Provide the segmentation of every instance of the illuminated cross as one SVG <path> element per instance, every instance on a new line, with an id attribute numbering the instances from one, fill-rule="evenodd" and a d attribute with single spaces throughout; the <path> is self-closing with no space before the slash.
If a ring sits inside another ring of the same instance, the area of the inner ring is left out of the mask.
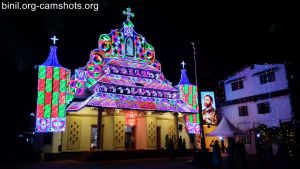
<path id="1" fill-rule="evenodd" d="M 129 8 L 128 7 L 126 12 L 124 9 L 123 14 L 126 15 L 127 15 L 127 20 L 130 20 L 130 17 L 134 17 L 134 13 L 129 12 L 132 10 Z"/>
<path id="2" fill-rule="evenodd" d="M 55 35 L 51 38 L 49 39 L 53 40 L 53 44 L 55 45 L 56 41 L 60 39 L 57 39 Z"/>
<path id="3" fill-rule="evenodd" d="M 186 64 L 183 60 L 182 63 L 181 63 L 183 67 L 184 70 L 184 67 Z"/>

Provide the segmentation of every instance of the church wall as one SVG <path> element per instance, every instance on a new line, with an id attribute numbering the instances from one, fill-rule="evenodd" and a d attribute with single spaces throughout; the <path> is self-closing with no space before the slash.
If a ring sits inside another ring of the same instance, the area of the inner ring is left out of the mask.
<path id="1" fill-rule="evenodd" d="M 114 149 L 119 150 L 124 150 L 125 148 L 125 115 L 115 115 L 114 118 L 114 139 L 113 137 L 114 141 Z"/>
<path id="2" fill-rule="evenodd" d="M 63 142 L 62 146 L 62 150 L 63 152 L 84 151 L 90 151 L 91 130 L 91 126 L 93 125 L 97 125 L 97 109 L 96 109 L 89 107 L 87 107 L 77 112 L 72 112 L 68 113 L 67 120 L 67 125 L 66 130 L 63 134 L 62 142 Z"/>
<path id="3" fill-rule="evenodd" d="M 63 152 L 86 151 L 90 151 L 91 129 L 91 125 L 97 125 L 97 109 L 88 107 L 86 107 L 80 111 L 68 113 L 67 120 L 67 126 L 66 131 L 62 135 L 62 139 L 60 137 L 60 133 L 54 136 L 53 140 L 54 140 L 52 147 L 52 152 L 58 152 L 58 147 L 60 144 L 60 140 L 62 140 L 62 150 Z M 176 131 L 174 119 L 175 119 L 173 114 L 169 112 L 164 112 L 163 114 L 159 114 L 151 112 L 141 113 L 137 118 L 136 129 L 136 134 L 135 138 L 136 142 L 136 149 L 156 149 L 157 147 L 156 137 L 157 127 L 160 127 L 161 131 L 161 148 L 166 149 L 165 145 L 165 141 L 166 135 L 176 135 Z M 102 144 L 103 146 L 102 150 L 121 150 L 125 149 L 125 116 L 117 112 L 113 109 L 104 109 L 102 116 L 102 120 L 103 130 L 102 132 L 103 136 Z M 185 139 L 186 143 L 186 149 L 193 148 L 194 147 L 190 143 L 189 137 L 187 131 L 186 132 L 184 121 L 180 118 L 184 117 L 179 113 L 179 120 L 178 124 L 182 124 L 182 130 L 178 132 L 180 136 Z M 78 130 L 74 130 L 74 125 L 78 125 Z M 72 133 L 74 137 L 69 137 Z M 79 140 L 76 140 L 76 136 L 78 136 Z M 71 126 L 73 123 L 73 129 Z M 71 134 L 71 128 L 73 131 Z"/>
<path id="4" fill-rule="evenodd" d="M 185 123 L 179 122 L 179 126 L 181 123 L 182 127 L 182 128 L 181 132 L 179 129 L 179 138 L 181 135 L 183 141 L 184 138 L 185 139 L 186 145 L 186 149 L 188 149 L 192 148 L 192 146 L 190 142 L 189 136 L 186 129 Z"/>
<path id="5" fill-rule="evenodd" d="M 52 140 L 52 146 L 51 153 L 58 153 L 59 151 L 59 146 L 61 145 L 62 141 L 62 133 L 60 132 L 56 133 L 53 133 Z"/>
<path id="6" fill-rule="evenodd" d="M 157 138 L 156 140 L 157 134 L 156 136 L 157 132 L 157 119 L 156 117 L 151 115 L 147 115 L 146 120 L 147 118 L 147 129 L 146 133 L 147 139 L 147 149 L 157 149 Z"/>
<path id="7" fill-rule="evenodd" d="M 161 147 L 165 149 L 166 149 L 166 137 L 167 133 L 169 136 L 169 129 L 173 123 L 173 127 L 174 125 L 174 116 L 170 113 L 165 113 L 161 115 L 157 115 L 157 126 L 160 126 L 161 128 Z"/>

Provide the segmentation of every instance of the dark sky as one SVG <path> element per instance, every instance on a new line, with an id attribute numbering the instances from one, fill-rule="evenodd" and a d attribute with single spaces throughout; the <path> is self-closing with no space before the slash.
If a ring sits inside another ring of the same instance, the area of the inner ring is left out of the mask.
<path id="1" fill-rule="evenodd" d="M 122 23 L 126 18 L 121 12 L 130 6 L 136 17 L 130 20 L 135 24 L 135 31 L 145 37 L 148 43 L 152 44 L 156 51 L 156 59 L 161 62 L 165 77 L 175 85 L 179 82 L 182 59 L 187 63 L 188 76 L 191 82 L 195 82 L 192 41 L 199 42 L 197 46 L 197 61 L 198 83 L 201 90 L 215 90 L 217 82 L 250 63 L 293 63 L 298 65 L 296 58 L 299 54 L 299 30 L 297 13 L 292 4 L 234 4 L 213 2 L 209 4 L 205 1 L 171 1 L 163 4 L 154 1 L 132 0 L 106 1 L 99 0 L 99 11 L 95 12 L 91 10 L 53 10 L 41 11 L 1 10 L 0 17 L 1 22 L 0 27 L 1 36 L 0 41 L 0 55 L 4 69 L 2 82 L 4 94 L 5 104 L 14 108 L 5 114 L 5 118 L 12 119 L 13 129 L 22 128 L 29 114 L 36 109 L 37 72 L 33 66 L 43 63 L 47 58 L 51 42 L 49 38 L 55 35 L 60 39 L 57 43 L 58 49 L 58 59 L 61 65 L 72 70 L 86 65 L 91 50 L 97 48 L 97 42 L 100 35 L 104 33 L 109 33 L 113 29 L 122 28 Z"/>

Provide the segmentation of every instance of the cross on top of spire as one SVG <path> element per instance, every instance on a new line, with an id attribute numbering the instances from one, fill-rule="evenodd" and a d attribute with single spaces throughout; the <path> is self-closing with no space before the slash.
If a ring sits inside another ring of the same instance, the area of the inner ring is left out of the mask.
<path id="1" fill-rule="evenodd" d="M 129 8 L 128 8 L 122 12 L 124 13 L 122 14 L 127 15 L 127 20 L 130 20 L 130 17 L 134 17 L 134 13 L 131 13 L 131 9 Z M 127 10 L 127 11 L 126 12 L 126 10 Z"/>
<path id="2" fill-rule="evenodd" d="M 183 60 L 182 63 L 181 63 L 183 67 L 184 70 L 184 67 L 186 64 Z"/>
<path id="3" fill-rule="evenodd" d="M 58 39 L 57 39 L 55 35 L 51 38 L 49 38 L 53 41 L 53 45 L 55 45 L 56 41 L 60 40 Z"/>

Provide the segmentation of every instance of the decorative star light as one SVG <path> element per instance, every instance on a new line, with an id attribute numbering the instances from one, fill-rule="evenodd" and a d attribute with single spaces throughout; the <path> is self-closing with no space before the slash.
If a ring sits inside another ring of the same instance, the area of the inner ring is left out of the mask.
<path id="1" fill-rule="evenodd" d="M 186 64 L 183 60 L 182 63 L 181 63 L 183 67 L 184 70 L 184 67 Z"/>
<path id="2" fill-rule="evenodd" d="M 129 8 L 126 9 L 127 11 L 124 10 L 123 13 L 125 15 L 127 15 L 127 20 L 130 20 L 130 17 L 134 17 L 134 13 L 129 12 L 132 10 Z"/>
<path id="3" fill-rule="evenodd" d="M 51 38 L 50 38 L 53 42 L 54 46 L 56 42 L 57 41 L 60 39 L 57 39 L 55 35 Z"/>

